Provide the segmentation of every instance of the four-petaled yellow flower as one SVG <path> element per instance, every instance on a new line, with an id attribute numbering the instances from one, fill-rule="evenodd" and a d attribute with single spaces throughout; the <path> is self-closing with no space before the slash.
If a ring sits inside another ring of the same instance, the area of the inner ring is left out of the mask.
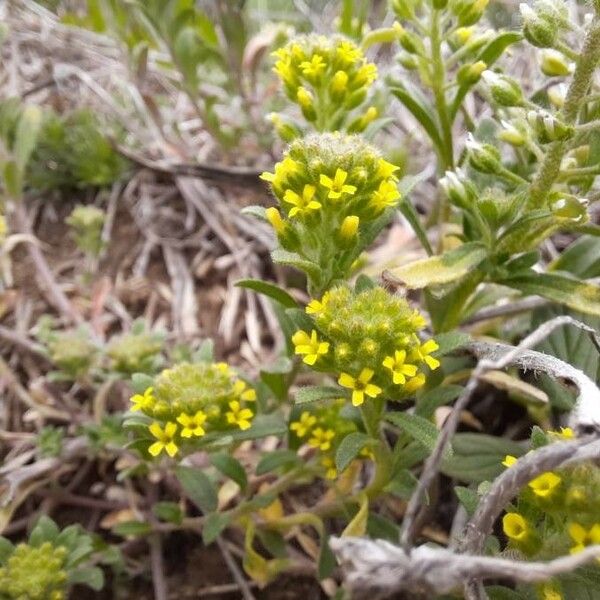
<path id="1" fill-rule="evenodd" d="M 150 409 L 154 405 L 155 401 L 153 394 L 153 387 L 148 387 L 143 394 L 136 394 L 132 396 L 130 400 L 133 404 L 130 411 L 142 411 Z"/>
<path id="2" fill-rule="evenodd" d="M 385 357 L 382 364 L 391 371 L 393 378 L 393 383 L 397 385 L 401 385 L 406 383 L 406 377 L 414 377 L 417 372 L 417 366 L 405 363 L 406 355 L 406 350 L 395 350 L 395 357 L 389 356 Z"/>
<path id="3" fill-rule="evenodd" d="M 412 351 L 411 359 L 425 362 L 431 370 L 437 369 L 440 365 L 440 361 L 429 355 L 438 350 L 439 346 L 435 340 L 430 339 Z"/>
<path id="4" fill-rule="evenodd" d="M 289 216 L 293 217 L 298 213 L 302 214 L 309 211 L 321 209 L 321 203 L 314 199 L 316 189 L 314 185 L 306 184 L 303 189 L 302 196 L 290 189 L 286 190 L 283 200 L 293 206 L 289 212 Z"/>
<path id="5" fill-rule="evenodd" d="M 517 457 L 510 455 L 506 455 L 504 460 L 501 464 L 506 467 L 508 468 L 514 465 L 517 461 Z"/>
<path id="6" fill-rule="evenodd" d="M 247 388 L 246 382 L 242 380 L 236 380 L 234 384 L 234 393 L 239 396 L 241 400 L 248 401 L 256 401 L 257 397 L 256 392 L 253 388 Z"/>
<path id="7" fill-rule="evenodd" d="M 290 430 L 295 431 L 296 435 L 300 438 L 304 437 L 317 422 L 317 418 L 313 415 L 307 411 L 303 411 L 298 421 L 292 422 L 290 426 Z"/>
<path id="8" fill-rule="evenodd" d="M 382 211 L 389 207 L 393 207 L 397 204 L 397 200 L 400 198 L 400 193 L 397 188 L 397 186 L 392 180 L 388 179 L 381 182 L 378 189 L 372 194 L 371 203 L 377 211 Z"/>
<path id="9" fill-rule="evenodd" d="M 174 439 L 177 432 L 177 424 L 172 422 L 166 422 L 164 429 L 163 429 L 158 422 L 153 422 L 149 427 L 149 432 L 158 440 L 148 447 L 148 451 L 152 456 L 157 457 L 164 449 L 170 457 L 174 457 L 178 451 L 178 447 L 175 442 Z"/>
<path id="10" fill-rule="evenodd" d="M 304 76 L 311 78 L 318 78 L 324 71 L 326 67 L 326 64 L 322 56 L 316 54 L 312 56 L 311 61 L 305 61 L 300 64 L 300 68 Z"/>
<path id="11" fill-rule="evenodd" d="M 561 482 L 561 477 L 552 472 L 547 472 L 530 481 L 528 485 L 536 495 L 542 498 L 546 498 L 550 496 Z"/>
<path id="12" fill-rule="evenodd" d="M 528 536 L 530 532 L 530 529 L 529 525 L 522 515 L 515 513 L 506 513 L 503 518 L 503 530 L 508 538 L 517 541 L 524 541 Z"/>
<path id="13" fill-rule="evenodd" d="M 185 413 L 181 413 L 177 418 L 177 420 L 183 427 L 180 435 L 185 438 L 189 438 L 193 436 L 201 437 L 201 436 L 205 435 L 205 431 L 202 426 L 205 422 L 207 418 L 206 414 L 200 410 L 193 415 L 189 415 Z"/>
<path id="14" fill-rule="evenodd" d="M 312 299 L 307 305 L 305 310 L 307 314 L 317 314 L 323 311 L 326 307 L 329 297 L 329 292 L 325 292 L 320 301 L 316 299 Z"/>
<path id="15" fill-rule="evenodd" d="M 410 393 L 414 392 L 424 386 L 426 380 L 424 373 L 419 373 L 414 377 L 413 377 L 406 382 L 404 386 L 404 391 Z"/>
<path id="16" fill-rule="evenodd" d="M 317 448 L 322 451 L 328 451 L 331 447 L 331 441 L 335 436 L 335 432 L 330 429 L 325 429 L 325 430 L 319 427 L 312 432 L 312 436 L 307 443 L 312 447 Z"/>
<path id="17" fill-rule="evenodd" d="M 352 404 L 355 406 L 363 405 L 365 394 L 371 398 L 377 397 L 383 390 L 378 386 L 370 383 L 374 373 L 372 369 L 364 368 L 356 378 L 346 373 L 342 373 L 337 381 L 341 386 L 352 390 Z"/>
<path id="18" fill-rule="evenodd" d="M 394 173 L 399 170 L 399 167 L 390 162 L 383 159 L 379 159 L 377 170 L 377 175 L 385 179 L 393 178 L 393 180 L 397 180 L 398 178 Z"/>
<path id="19" fill-rule="evenodd" d="M 568 427 L 560 427 L 560 431 L 549 431 L 548 433 L 557 438 L 565 440 L 573 439 L 575 438 L 575 434 L 572 428 Z"/>
<path id="20" fill-rule="evenodd" d="M 289 175 L 296 174 L 299 170 L 299 165 L 291 157 L 287 157 L 275 165 L 274 173 L 264 172 L 260 175 L 260 179 L 272 183 L 275 187 L 287 179 Z"/>
<path id="21" fill-rule="evenodd" d="M 375 64 L 371 63 L 368 63 L 360 67 L 356 75 L 355 83 L 361 86 L 365 85 L 369 85 L 373 83 L 377 77 L 378 72 Z"/>
<path id="22" fill-rule="evenodd" d="M 318 339 L 316 330 L 313 329 L 310 336 L 305 331 L 301 330 L 297 331 L 292 337 L 292 341 L 295 347 L 295 353 L 297 354 L 304 355 L 303 362 L 311 366 L 315 364 L 319 356 L 327 354 L 329 347 L 329 343 L 320 341 Z"/>
<path id="23" fill-rule="evenodd" d="M 348 173 L 342 169 L 338 168 L 337 169 L 333 179 L 324 174 L 320 174 L 320 184 L 329 190 L 327 197 L 331 199 L 339 199 L 344 194 L 354 194 L 357 190 L 356 186 L 345 184 L 345 182 L 348 176 Z"/>
<path id="24" fill-rule="evenodd" d="M 585 547 L 596 544 L 600 544 L 600 523 L 594 524 L 590 529 L 586 530 L 581 524 L 573 522 L 569 524 L 568 529 L 569 535 L 576 544 L 569 550 L 573 554 L 578 553 L 584 550 Z"/>
<path id="25" fill-rule="evenodd" d="M 232 400 L 229 404 L 230 411 L 226 413 L 227 422 L 238 426 L 242 430 L 248 430 L 251 426 L 251 420 L 253 416 L 253 412 L 247 408 L 242 408 L 240 402 L 236 400 Z"/>

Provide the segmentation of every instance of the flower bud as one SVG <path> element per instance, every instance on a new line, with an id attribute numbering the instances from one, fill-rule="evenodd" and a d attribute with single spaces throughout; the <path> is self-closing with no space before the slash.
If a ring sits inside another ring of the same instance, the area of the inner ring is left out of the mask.
<path id="1" fill-rule="evenodd" d="M 469 158 L 471 166 L 475 169 L 483 173 L 495 174 L 502 168 L 500 153 L 498 149 L 490 144 L 483 144 L 475 139 L 470 133 L 467 139 L 466 145 L 469 152 Z"/>
<path id="2" fill-rule="evenodd" d="M 446 195 L 451 203 L 456 206 L 463 209 L 470 209 L 475 201 L 477 193 L 474 185 L 467 179 L 465 174 L 460 168 L 455 171 L 446 171 L 445 176 L 440 180 L 440 184 Z"/>
<path id="3" fill-rule="evenodd" d="M 513 146 L 518 147 L 523 145 L 526 140 L 526 136 L 518 129 L 512 124 L 505 121 L 501 122 L 503 128 L 498 134 L 498 138 L 503 141 Z"/>
<path id="4" fill-rule="evenodd" d="M 560 77 L 569 75 L 571 71 L 571 66 L 562 53 L 552 49 L 546 49 L 542 51 L 542 57 L 540 66 L 543 73 L 549 77 Z"/>
<path id="5" fill-rule="evenodd" d="M 441 10 L 445 9 L 448 3 L 448 0 L 432 0 L 432 5 L 435 10 Z"/>
<path id="6" fill-rule="evenodd" d="M 522 3 L 520 6 L 520 10 L 523 21 L 523 33 L 525 37 L 532 45 L 542 48 L 548 48 L 554 45 L 558 36 L 558 25 L 546 13 L 532 9 L 529 5 Z"/>
<path id="7" fill-rule="evenodd" d="M 563 83 L 549 87 L 547 92 L 548 96 L 548 99 L 552 105 L 558 109 L 560 109 L 563 107 L 566 96 L 567 90 L 567 86 Z"/>
<path id="8" fill-rule="evenodd" d="M 398 36 L 399 42 L 403 49 L 410 54 L 422 54 L 424 50 L 422 41 L 416 34 L 403 28 L 399 31 Z"/>
<path id="9" fill-rule="evenodd" d="M 396 15 L 400 18 L 404 20 L 413 20 L 416 14 L 416 10 L 421 6 L 421 0 L 392 0 L 392 8 Z"/>
<path id="10" fill-rule="evenodd" d="M 353 121 L 348 127 L 348 133 L 359 133 L 365 130 L 369 124 L 375 120 L 378 115 L 378 111 L 376 107 L 370 106 L 364 114 Z"/>
<path id="11" fill-rule="evenodd" d="M 297 91 L 297 96 L 296 94 L 297 101 L 301 108 L 302 112 L 304 116 L 308 121 L 312 121 L 316 120 L 316 112 L 314 106 L 314 99 L 312 93 L 302 86 L 300 86 Z"/>
<path id="12" fill-rule="evenodd" d="M 457 71 L 457 80 L 460 85 L 472 85 L 478 82 L 482 74 L 487 69 L 487 65 L 484 61 L 479 61 L 469 65 L 464 65 Z"/>
<path id="13" fill-rule="evenodd" d="M 459 26 L 464 27 L 472 25 L 478 22 L 481 18 L 486 7 L 487 7 L 489 0 L 453 0 L 453 1 L 450 7 L 455 16 L 457 17 Z"/>
<path id="14" fill-rule="evenodd" d="M 339 99 L 343 97 L 347 90 L 348 79 L 349 79 L 348 75 L 345 71 L 339 70 L 334 75 L 331 81 L 330 90 L 332 98 Z"/>
<path id="15" fill-rule="evenodd" d="M 527 112 L 527 120 L 534 132 L 539 143 L 543 144 L 558 141 L 563 141 L 569 139 L 574 134 L 574 127 L 564 123 L 547 111 L 541 109 Z"/>
<path id="16" fill-rule="evenodd" d="M 482 76 L 490 91 L 492 98 L 498 105 L 508 107 L 521 106 L 523 102 L 523 98 L 522 91 L 518 83 L 513 79 L 505 75 L 501 75 L 489 70 L 484 72 Z"/>
<path id="17" fill-rule="evenodd" d="M 292 124 L 283 120 L 279 114 L 275 113 L 270 113 L 267 118 L 273 125 L 277 133 L 282 140 L 289 143 L 301 135 L 300 130 Z"/>
<path id="18" fill-rule="evenodd" d="M 343 241 L 348 242 L 353 241 L 356 237 L 360 221 L 359 217 L 354 215 L 345 217 L 340 228 L 340 236 Z"/>
<path id="19" fill-rule="evenodd" d="M 455 50 L 465 45 L 472 38 L 474 29 L 473 27 L 460 27 L 452 34 L 450 42 Z"/>
<path id="20" fill-rule="evenodd" d="M 414 70 L 418 68 L 418 64 L 417 60 L 414 56 L 410 54 L 405 52 L 401 52 L 398 57 L 398 61 L 405 69 L 410 70 Z"/>
<path id="21" fill-rule="evenodd" d="M 266 209 L 265 214 L 267 219 L 273 228 L 276 234 L 280 235 L 284 233 L 286 226 L 285 222 L 284 222 L 278 209 L 274 207 L 270 207 Z"/>

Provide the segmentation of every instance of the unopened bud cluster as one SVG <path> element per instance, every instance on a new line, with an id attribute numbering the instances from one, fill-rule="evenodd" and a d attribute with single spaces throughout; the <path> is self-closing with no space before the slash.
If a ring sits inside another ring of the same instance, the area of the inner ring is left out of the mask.
<path id="1" fill-rule="evenodd" d="M 289 99 L 299 106 L 306 120 L 314 124 L 315 128 L 320 131 L 346 130 L 355 132 L 362 131 L 377 115 L 376 110 L 372 107 L 362 115 L 352 117 L 349 113 L 365 102 L 369 88 L 377 77 L 377 67 L 372 63 L 368 62 L 360 48 L 352 41 L 339 36 L 329 37 L 312 34 L 297 36 L 273 54 L 277 59 L 274 70 L 281 80 L 285 92 Z M 286 140 L 294 137 L 297 130 L 277 116 L 273 122 Z"/>
<path id="2" fill-rule="evenodd" d="M 367 400 L 379 397 L 394 400 L 400 400 L 412 394 L 425 384 L 427 371 L 438 368 L 440 362 L 432 355 L 439 348 L 435 340 L 422 341 L 417 334 L 425 325 L 425 320 L 419 312 L 409 306 L 405 299 L 393 295 L 381 287 L 377 287 L 357 292 L 343 285 L 332 289 L 321 298 L 312 300 L 305 309 L 313 321 L 311 328 L 297 331 L 292 338 L 296 354 L 302 356 L 303 362 L 316 370 L 335 374 L 345 396 L 355 406 L 359 406 Z"/>
<path id="3" fill-rule="evenodd" d="M 280 244 L 285 250 L 297 253 L 304 261 L 308 261 L 308 272 L 311 265 L 320 272 L 324 282 L 346 277 L 354 260 L 370 241 L 366 234 L 377 221 L 387 219 L 400 200 L 396 175 L 397 167 L 383 159 L 377 151 L 358 136 L 350 136 L 338 133 L 312 134 L 292 143 L 281 162 L 276 164 L 274 173 L 263 173 L 262 178 L 269 182 L 280 208 L 268 208 L 265 214 L 276 233 Z"/>
<path id="4" fill-rule="evenodd" d="M 55 547 L 51 542 L 45 542 L 38 546 L 23 543 L 16 546 L 4 565 L 0 567 L 0 598 L 8 600 L 64 600 L 67 596 L 67 583 L 68 575 L 65 569 L 65 565 L 68 552 L 63 546 Z"/>
<path id="5" fill-rule="evenodd" d="M 143 331 L 138 333 L 132 332 L 126 333 L 112 339 L 108 346 L 106 351 L 111 363 L 111 369 L 118 372 L 130 375 L 137 372 L 146 373 L 153 372 L 159 359 L 162 348 L 162 337 L 153 333 Z"/>
<path id="6" fill-rule="evenodd" d="M 155 380 L 153 386 L 148 387 L 143 394 L 136 394 L 131 399 L 133 411 L 139 411 L 152 420 L 147 429 L 150 434 L 148 452 L 153 456 L 157 456 L 164 452 L 172 457 L 179 453 L 181 446 L 186 447 L 208 434 L 250 429 L 255 413 L 256 392 L 225 363 L 180 363 L 169 369 L 164 370 Z"/>

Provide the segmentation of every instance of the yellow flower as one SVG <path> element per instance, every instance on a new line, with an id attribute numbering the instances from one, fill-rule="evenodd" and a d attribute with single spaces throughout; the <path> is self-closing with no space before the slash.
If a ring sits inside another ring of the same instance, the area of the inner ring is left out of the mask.
<path id="1" fill-rule="evenodd" d="M 419 373 L 415 376 L 408 380 L 404 386 L 404 391 L 410 393 L 414 392 L 422 387 L 425 383 L 426 379 L 424 373 Z"/>
<path id="2" fill-rule="evenodd" d="M 283 82 L 292 84 L 295 79 L 294 71 L 292 67 L 291 62 L 288 57 L 288 59 L 280 60 L 275 63 L 273 70 L 280 78 Z"/>
<path id="3" fill-rule="evenodd" d="M 320 301 L 316 299 L 312 299 L 307 305 L 305 310 L 307 314 L 317 314 L 322 312 L 325 308 L 327 304 L 329 297 L 329 292 L 325 292 Z"/>
<path id="4" fill-rule="evenodd" d="M 251 426 L 251 421 L 253 414 L 251 410 L 247 408 L 242 408 L 239 401 L 234 400 L 229 403 L 230 412 L 229 410 L 226 414 L 227 422 L 230 424 L 238 425 L 241 430 L 248 430 Z"/>
<path id="5" fill-rule="evenodd" d="M 290 430 L 295 431 L 296 435 L 300 438 L 304 437 L 317 422 L 317 418 L 313 415 L 307 411 L 303 411 L 298 421 L 293 422 L 290 426 Z"/>
<path id="6" fill-rule="evenodd" d="M 314 102 L 314 98 L 310 91 L 301 85 L 297 90 L 296 97 L 299 105 L 304 108 L 308 108 L 312 107 Z"/>
<path id="7" fill-rule="evenodd" d="M 338 94 L 342 94 L 346 90 L 348 81 L 348 75 L 345 71 L 339 70 L 334 75 L 331 81 L 331 87 L 332 91 Z"/>
<path id="8" fill-rule="evenodd" d="M 376 78 L 378 73 L 376 65 L 372 63 L 368 63 L 360 67 L 356 75 L 355 82 L 358 86 L 371 85 Z"/>
<path id="9" fill-rule="evenodd" d="M 345 184 L 348 174 L 347 172 L 339 168 L 337 168 L 335 175 L 333 179 L 324 174 L 320 174 L 320 184 L 329 190 L 327 197 L 331 199 L 339 199 L 342 195 L 346 193 L 351 195 L 355 193 L 357 189 L 355 185 L 349 185 Z"/>
<path id="10" fill-rule="evenodd" d="M 155 457 L 159 455 L 164 449 L 170 457 L 174 457 L 178 453 L 178 448 L 174 440 L 177 431 L 177 427 L 176 423 L 170 422 L 166 423 L 163 430 L 158 422 L 153 422 L 149 427 L 149 431 L 157 440 L 148 449 L 150 454 Z"/>
<path id="11" fill-rule="evenodd" d="M 396 201 L 400 198 L 400 194 L 395 183 L 390 180 L 385 180 L 381 182 L 377 191 L 375 191 L 371 199 L 371 203 L 378 211 L 382 211 L 386 208 L 391 207 L 396 205 Z"/>
<path id="12" fill-rule="evenodd" d="M 512 466 L 518 461 L 517 457 L 510 455 L 506 455 L 504 460 L 501 464 L 507 468 Z"/>
<path id="13" fill-rule="evenodd" d="M 312 432 L 312 436 L 307 443 L 312 447 L 317 448 L 322 451 L 328 451 L 331 447 L 331 441 L 335 436 L 335 432 L 331 429 L 325 429 L 325 430 L 319 427 Z"/>
<path id="14" fill-rule="evenodd" d="M 600 523 L 596 523 L 587 531 L 581 524 L 573 522 L 569 524 L 568 529 L 569 535 L 576 544 L 569 550 L 573 554 L 580 552 L 589 545 L 600 544 Z"/>
<path id="15" fill-rule="evenodd" d="M 308 184 L 303 187 L 302 197 L 292 190 L 288 189 L 284 195 L 284 201 L 294 206 L 289 212 L 289 216 L 292 217 L 299 213 L 304 213 L 308 211 L 321 209 L 322 204 L 314 199 L 314 197 L 316 190 L 315 186 Z"/>
<path id="16" fill-rule="evenodd" d="M 503 518 L 503 530 L 508 538 L 517 541 L 523 541 L 528 537 L 530 530 L 529 524 L 527 522 L 519 513 L 506 513 Z"/>
<path id="17" fill-rule="evenodd" d="M 428 365 L 431 370 L 436 370 L 440 365 L 440 361 L 429 355 L 439 349 L 439 345 L 432 338 L 412 351 L 411 358 L 416 360 L 423 361 Z"/>
<path id="18" fill-rule="evenodd" d="M 382 365 L 391 371 L 393 379 L 393 383 L 397 385 L 401 385 L 406 383 L 406 377 L 414 377 L 417 372 L 417 367 L 413 365 L 405 363 L 406 355 L 406 350 L 395 350 L 395 357 L 389 356 L 384 358 Z"/>
<path id="19" fill-rule="evenodd" d="M 563 600 L 563 596 L 556 584 L 552 583 L 546 583 L 541 586 L 540 591 L 542 600 Z"/>
<path id="20" fill-rule="evenodd" d="M 299 171 L 299 165 L 294 160 L 287 156 L 284 160 L 276 164 L 274 169 L 275 173 L 264 172 L 260 175 L 260 179 L 271 183 L 275 186 L 279 185 L 289 177 Z"/>
<path id="21" fill-rule="evenodd" d="M 143 411 L 151 409 L 155 403 L 155 399 L 153 395 L 153 387 L 149 387 L 144 391 L 143 395 L 139 394 L 136 394 L 129 399 L 133 404 L 130 411 Z"/>
<path id="22" fill-rule="evenodd" d="M 359 406 L 363 404 L 365 394 L 371 398 L 377 397 L 382 391 L 382 390 L 379 386 L 369 383 L 374 375 L 374 371 L 365 367 L 356 379 L 347 373 L 342 373 L 337 381 L 341 386 L 352 390 L 352 404 L 355 406 Z"/>
<path id="23" fill-rule="evenodd" d="M 530 481 L 528 485 L 536 495 L 542 498 L 549 497 L 561 482 L 561 477 L 552 472 L 547 472 Z"/>
<path id="24" fill-rule="evenodd" d="M 549 434 L 560 439 L 567 440 L 575 438 L 575 434 L 572 428 L 568 427 L 561 427 L 559 431 L 548 431 Z"/>
<path id="25" fill-rule="evenodd" d="M 201 436 L 205 435 L 205 431 L 202 426 L 205 422 L 207 418 L 206 414 L 202 410 L 198 410 L 195 414 L 191 416 L 185 413 L 181 413 L 177 418 L 177 420 L 183 427 L 180 435 L 185 438 L 189 438 L 193 436 L 201 437 Z"/>
<path id="26" fill-rule="evenodd" d="M 399 171 L 399 167 L 381 158 L 378 163 L 377 175 L 385 179 L 391 178 L 397 181 L 397 177 L 395 173 L 398 169 Z"/>
<path id="27" fill-rule="evenodd" d="M 300 64 L 300 68 L 304 76 L 311 78 L 318 78 L 324 71 L 326 67 L 326 64 L 322 56 L 316 54 L 312 56 L 311 61 L 305 61 Z"/>
<path id="28" fill-rule="evenodd" d="M 355 63 L 363 57 L 362 51 L 353 43 L 349 41 L 342 41 L 336 49 L 337 58 L 343 63 L 348 65 Z"/>
<path id="29" fill-rule="evenodd" d="M 360 221 L 359 217 L 354 215 L 350 215 L 345 217 L 340 228 L 340 234 L 341 238 L 347 241 L 352 240 L 356 236 L 358 229 Z"/>
<path id="30" fill-rule="evenodd" d="M 238 379 L 234 384 L 234 393 L 240 396 L 240 399 L 246 401 L 255 401 L 257 396 L 256 395 L 256 391 L 252 388 L 247 388 L 246 382 Z"/>
<path id="31" fill-rule="evenodd" d="M 337 471 L 334 459 L 330 456 L 322 456 L 321 462 L 322 466 L 326 468 L 326 478 L 332 480 L 337 477 Z"/>
<path id="32" fill-rule="evenodd" d="M 311 366 L 315 364 L 320 355 L 326 355 L 329 349 L 329 342 L 320 342 L 318 339 L 316 330 L 312 330 L 310 337 L 306 332 L 299 330 L 292 337 L 292 341 L 295 347 L 295 353 L 297 354 L 304 355 L 303 362 Z"/>

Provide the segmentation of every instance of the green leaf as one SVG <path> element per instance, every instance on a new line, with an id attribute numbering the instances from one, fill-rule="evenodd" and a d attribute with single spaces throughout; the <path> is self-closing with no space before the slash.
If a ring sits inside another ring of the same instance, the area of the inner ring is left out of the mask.
<path id="1" fill-rule="evenodd" d="M 256 279 L 245 279 L 234 282 L 235 286 L 253 290 L 259 293 L 267 296 L 279 303 L 286 308 L 297 308 L 298 304 L 290 294 L 278 286 L 268 282 Z"/>
<path id="2" fill-rule="evenodd" d="M 143 394 L 147 388 L 152 387 L 154 383 L 154 378 L 146 374 L 142 373 L 134 373 L 131 378 L 131 385 L 135 394 Z"/>
<path id="3" fill-rule="evenodd" d="M 98 567 L 86 567 L 84 568 L 77 569 L 69 573 L 69 583 L 73 585 L 77 584 L 81 584 L 91 588 L 95 591 L 100 591 L 104 586 L 104 572 Z"/>
<path id="4" fill-rule="evenodd" d="M 112 529 L 112 532 L 116 535 L 124 537 L 135 536 L 143 536 L 149 534 L 152 530 L 150 524 L 143 521 L 131 520 L 116 524 Z"/>
<path id="5" fill-rule="evenodd" d="M 202 470 L 193 467 L 183 466 L 179 466 L 175 468 L 175 474 L 185 493 L 205 514 L 210 513 L 216 510 L 218 505 L 218 500 L 216 491 L 211 481 Z"/>
<path id="6" fill-rule="evenodd" d="M 208 338 L 202 341 L 202 342 L 194 354 L 194 360 L 200 362 L 209 363 L 214 361 L 214 340 Z"/>
<path id="7" fill-rule="evenodd" d="M 330 576 L 337 564 L 336 558 L 329 545 L 329 537 L 326 535 L 322 535 L 320 541 L 320 550 L 318 560 L 317 569 L 318 579 L 321 581 Z"/>
<path id="8" fill-rule="evenodd" d="M 157 502 L 153 507 L 153 512 L 160 520 L 180 525 L 183 520 L 183 512 L 180 506 L 174 502 Z"/>
<path id="9" fill-rule="evenodd" d="M 400 538 L 400 528 L 392 521 L 376 513 L 370 513 L 367 522 L 367 532 L 369 536 L 374 539 L 383 539 L 396 544 Z"/>
<path id="10" fill-rule="evenodd" d="M 550 300 L 567 306 L 575 310 L 588 314 L 600 316 L 600 286 L 592 284 L 573 278 L 553 273 L 539 273 L 531 272 L 502 279 L 496 282 L 516 289 L 527 295 L 540 295 Z"/>
<path id="11" fill-rule="evenodd" d="M 446 475 L 468 483 L 479 483 L 486 480 L 492 480 L 504 471 L 505 467 L 501 464 L 506 455 L 521 456 L 524 452 L 524 446 L 514 441 L 485 434 L 469 433 L 457 433 L 453 439 L 453 456 L 445 459 L 442 464 L 442 472 Z"/>
<path id="12" fill-rule="evenodd" d="M 338 472 L 344 471 L 366 445 L 373 441 L 367 434 L 360 432 L 353 432 L 343 438 L 336 452 L 335 461 Z"/>
<path id="13" fill-rule="evenodd" d="M 394 281 L 404 285 L 410 289 L 416 289 L 434 285 L 445 284 L 458 280 L 473 271 L 487 256 L 487 248 L 479 242 L 469 242 L 453 250 L 448 251 L 440 256 L 435 256 L 419 260 L 386 272 L 387 276 Z"/>
<path id="14" fill-rule="evenodd" d="M 357 278 L 355 284 L 355 292 L 357 293 L 377 287 L 377 283 L 373 279 L 368 276 L 364 274 L 360 274 Z"/>
<path id="15" fill-rule="evenodd" d="M 217 512 L 206 515 L 204 522 L 202 532 L 203 543 L 207 546 L 211 544 L 229 524 L 231 519 L 229 515 Z"/>
<path id="16" fill-rule="evenodd" d="M 462 386 L 454 385 L 444 385 L 424 393 L 418 400 L 415 408 L 416 414 L 425 418 L 430 418 L 438 407 L 443 406 L 457 399 L 464 389 Z"/>
<path id="17" fill-rule="evenodd" d="M 390 90 L 411 113 L 420 124 L 429 136 L 434 145 L 440 152 L 443 145 L 439 133 L 440 129 L 435 114 L 425 98 L 419 90 L 414 85 L 407 83 L 391 82 Z"/>
<path id="18" fill-rule="evenodd" d="M 469 517 L 473 515 L 479 503 L 479 497 L 476 491 L 466 487 L 460 486 L 455 486 L 454 491 L 459 501 L 466 511 Z"/>
<path id="19" fill-rule="evenodd" d="M 450 353 L 459 348 L 463 347 L 473 341 L 470 335 L 460 331 L 451 331 L 449 332 L 441 333 L 434 336 L 434 338 L 440 348 L 433 354 L 439 357 Z"/>
<path id="20" fill-rule="evenodd" d="M 293 450 L 276 450 L 263 456 L 257 465 L 255 470 L 257 477 L 271 472 L 282 467 L 290 468 L 300 463 L 300 459 Z"/>
<path id="21" fill-rule="evenodd" d="M 24 173 L 26 167 L 30 157 L 36 145 L 39 132 L 41 128 L 43 115 L 42 110 L 37 106 L 29 105 L 24 108 L 21 114 L 16 130 L 13 151 L 14 158 L 18 169 L 20 173 Z"/>
<path id="22" fill-rule="evenodd" d="M 367 522 L 369 511 L 369 500 L 366 493 L 362 492 L 359 496 L 359 509 L 342 533 L 342 536 L 347 537 L 349 536 L 360 537 L 364 536 L 366 532 Z"/>
<path id="23" fill-rule="evenodd" d="M 289 374 L 293 367 L 292 361 L 286 356 L 281 356 L 273 363 L 269 365 L 267 369 L 260 370 L 260 378 L 269 388 L 272 391 L 276 398 L 282 401 L 287 398 L 289 382 Z"/>
<path id="24" fill-rule="evenodd" d="M 439 432 L 433 423 L 426 419 L 417 415 L 404 412 L 393 412 L 385 414 L 385 419 L 402 429 L 415 440 L 421 444 L 430 451 L 434 450 Z"/>
<path id="25" fill-rule="evenodd" d="M 385 491 L 390 493 L 401 499 L 406 500 L 410 498 L 414 491 L 418 482 L 418 481 L 414 474 L 409 469 L 400 469 L 395 473 L 390 481 L 385 487 Z"/>
<path id="26" fill-rule="evenodd" d="M 245 207 L 241 210 L 241 214 L 251 216 L 256 218 L 262 221 L 267 223 L 269 222 L 266 216 L 266 209 L 262 206 L 253 205 Z"/>
<path id="27" fill-rule="evenodd" d="M 306 273 L 314 278 L 318 278 L 320 271 L 320 267 L 315 263 L 302 258 L 297 254 L 283 250 L 277 249 L 271 252 L 271 257 L 274 263 L 281 264 L 287 266 L 291 266 Z"/>
<path id="28" fill-rule="evenodd" d="M 3 166 L 3 178 L 5 187 L 8 194 L 15 199 L 18 199 L 22 193 L 22 178 L 20 173 L 14 160 L 8 160 Z"/>
<path id="29" fill-rule="evenodd" d="M 246 474 L 244 469 L 240 462 L 232 456 L 224 453 L 219 453 L 211 456 L 211 462 L 222 474 L 231 479 L 239 486 L 242 492 L 246 490 L 248 482 Z"/>
<path id="30" fill-rule="evenodd" d="M 566 271 L 571 273 L 582 279 L 586 279 L 600 277 L 600 238 L 589 236 L 582 236 L 561 253 L 559 257 L 549 265 L 548 271 Z"/>
<path id="31" fill-rule="evenodd" d="M 9 556 L 11 555 L 14 549 L 14 545 L 6 538 L 0 535 L 0 565 L 4 565 Z"/>
<path id="32" fill-rule="evenodd" d="M 32 531 L 29 538 L 29 543 L 34 546 L 39 546 L 47 541 L 54 542 L 59 534 L 60 532 L 58 527 L 52 519 L 44 515 L 40 517 Z"/>
<path id="33" fill-rule="evenodd" d="M 399 205 L 398 209 L 407 220 L 411 226 L 415 234 L 423 247 L 429 256 L 433 256 L 434 252 L 429 242 L 426 231 L 421 221 L 421 218 L 408 198 L 404 197 L 403 198 Z"/>
<path id="34" fill-rule="evenodd" d="M 307 387 L 301 388 L 296 392 L 295 399 L 295 404 L 301 404 L 328 399 L 334 399 L 342 397 L 343 393 L 339 388 L 324 386 L 311 386 Z"/>

